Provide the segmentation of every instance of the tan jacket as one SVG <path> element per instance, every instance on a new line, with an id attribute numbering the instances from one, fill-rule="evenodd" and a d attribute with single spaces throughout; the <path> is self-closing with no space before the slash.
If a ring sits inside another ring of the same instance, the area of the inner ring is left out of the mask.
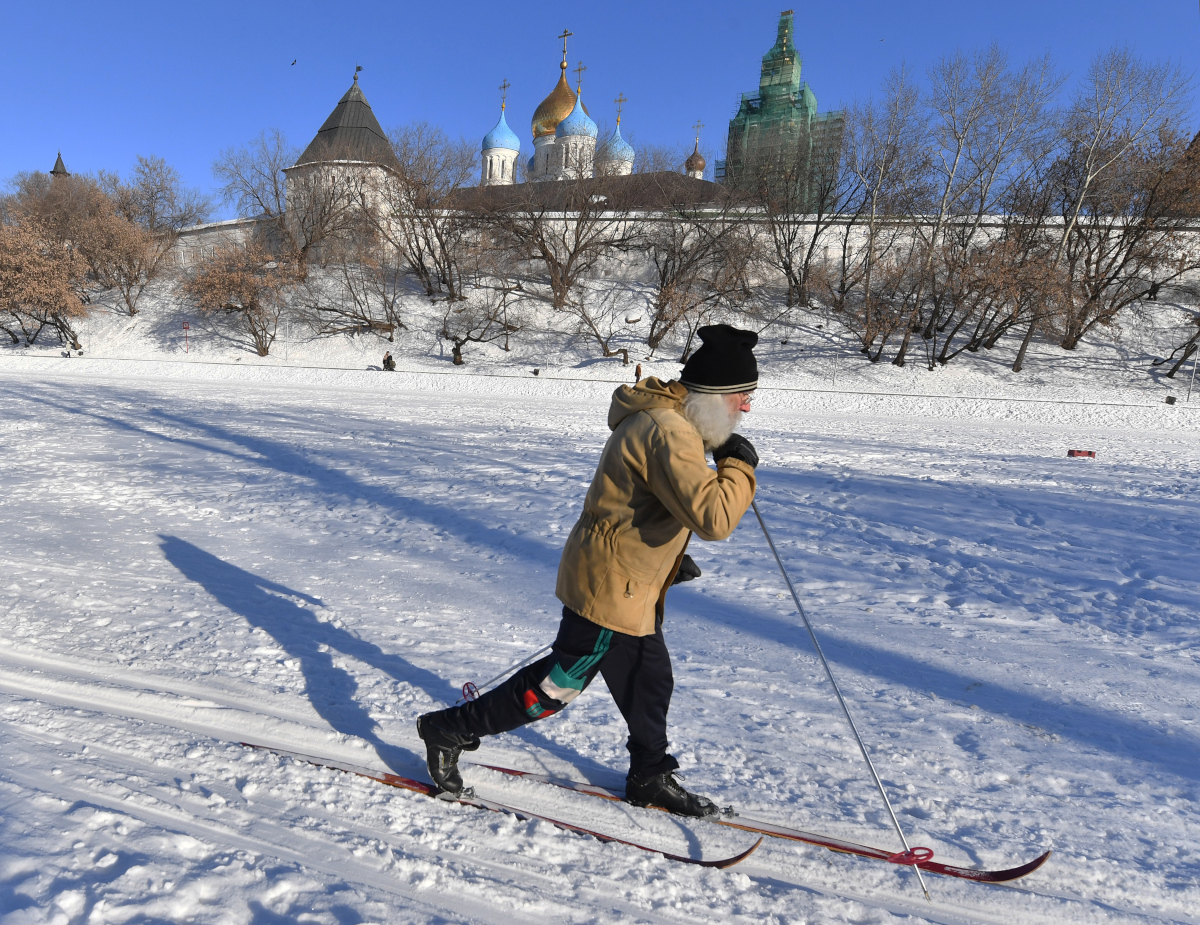
<path id="1" fill-rule="evenodd" d="M 614 391 L 608 422 L 612 431 L 584 502 L 584 510 L 566 542 L 558 573 L 556 595 L 569 609 L 606 628 L 637 637 L 654 634 L 656 619 L 662 616 L 666 591 L 674 577 L 692 532 L 709 541 L 729 537 L 752 502 L 756 485 L 753 467 L 738 459 L 724 458 L 715 471 L 708 466 L 701 437 L 680 411 L 687 390 L 679 383 L 650 378 Z"/>

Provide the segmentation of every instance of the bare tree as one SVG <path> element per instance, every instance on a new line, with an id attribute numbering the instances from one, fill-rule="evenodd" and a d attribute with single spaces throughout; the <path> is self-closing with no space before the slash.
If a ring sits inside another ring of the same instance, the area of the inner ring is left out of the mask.
<path id="1" fill-rule="evenodd" d="M 320 272 L 310 272 L 297 291 L 297 301 L 317 335 L 373 333 L 383 336 L 390 342 L 394 341 L 395 332 L 407 328 L 402 318 L 401 305 L 404 292 L 404 262 L 389 242 L 370 236 L 343 243 L 326 259 Z"/>
<path id="2" fill-rule="evenodd" d="M 998 227 L 990 228 L 968 251 L 948 243 L 949 255 L 940 255 L 934 263 L 941 275 L 938 281 L 940 297 L 952 308 L 925 342 L 930 364 L 945 364 L 964 351 L 972 353 L 995 347 L 999 340 L 1036 313 L 1042 313 L 1062 284 L 1050 258 L 1052 245 L 1046 228 L 1053 196 L 1045 165 L 1010 186 L 996 221 Z"/>
<path id="3" fill-rule="evenodd" d="M 859 340 L 861 352 L 877 363 L 891 337 L 910 318 L 916 239 L 906 223 L 927 202 L 929 166 L 924 123 L 916 89 L 907 70 L 893 70 L 886 83 L 884 101 L 853 107 L 846 116 L 846 166 L 855 179 L 856 195 L 846 207 L 839 225 L 836 257 L 821 260 L 818 277 L 833 307 Z"/>
<path id="4" fill-rule="evenodd" d="M 284 169 L 295 163 L 300 151 L 289 144 L 280 130 L 275 129 L 263 133 L 246 146 L 224 150 L 213 166 L 213 173 L 221 184 L 220 191 L 224 201 L 233 205 L 241 217 L 263 217 L 275 224 L 281 237 L 285 235 L 284 218 L 287 208 L 287 180 Z"/>
<path id="5" fill-rule="evenodd" d="M 580 281 L 569 299 L 565 310 L 576 322 L 575 335 L 596 343 L 604 358 L 621 357 L 623 366 L 630 364 L 628 347 L 614 347 L 614 341 L 624 331 L 622 302 L 630 296 L 627 288 L 608 285 L 600 285 L 595 281 Z"/>
<path id="6" fill-rule="evenodd" d="M 508 337 L 522 329 L 523 321 L 517 307 L 522 289 L 518 283 L 503 276 L 477 280 L 464 299 L 447 301 L 440 328 L 440 336 L 451 343 L 453 365 L 462 365 L 466 363 L 463 353 L 464 346 L 471 343 L 482 344 L 504 339 L 506 350 Z"/>
<path id="7" fill-rule="evenodd" d="M 933 184 L 929 218 L 912 224 L 920 240 L 920 268 L 912 301 L 913 313 L 893 363 L 904 366 L 912 333 L 921 333 L 931 358 L 937 354 L 936 334 L 953 323 L 957 305 L 942 285 L 950 266 L 972 260 L 984 219 L 995 213 L 1009 182 L 1017 182 L 1033 163 L 1040 163 L 1051 146 L 1052 99 L 1061 83 L 1048 58 L 1033 60 L 1015 73 L 1009 69 L 1006 55 L 995 45 L 969 56 L 959 53 L 944 59 L 930 71 L 930 92 L 925 103 L 930 114 Z"/>
<path id="8" fill-rule="evenodd" d="M 268 249 L 260 241 L 252 240 L 243 244 L 226 243 L 217 246 L 213 255 L 198 266 L 183 280 L 182 289 L 202 313 L 215 316 L 228 316 L 239 320 L 259 356 L 267 356 L 275 338 L 281 313 L 298 278 L 294 269 L 273 259 Z"/>
<path id="9" fill-rule="evenodd" d="M 1174 361 L 1165 375 L 1171 379 L 1200 348 L 1200 313 L 1193 312 L 1188 315 L 1193 329 L 1172 351 L 1167 357 L 1154 360 L 1152 365 L 1157 366 Z"/>
<path id="10" fill-rule="evenodd" d="M 682 146 L 668 146 L 649 143 L 645 144 L 637 143 L 635 135 L 631 133 L 627 141 L 635 148 L 636 154 L 633 169 L 635 173 L 660 173 L 665 172 L 678 173 L 682 171 L 684 163 L 691 152 Z"/>
<path id="11" fill-rule="evenodd" d="M 472 226 L 469 216 L 455 206 L 452 200 L 455 191 L 470 184 L 476 174 L 478 158 L 475 146 L 461 139 L 453 141 L 440 129 L 422 121 L 393 130 L 389 136 L 399 164 L 398 175 L 388 177 L 377 193 L 381 208 L 372 212 L 377 232 L 404 256 L 410 271 L 421 283 L 430 298 L 444 296 L 454 301 L 463 298 L 463 251 L 470 246 Z"/>
<path id="12" fill-rule="evenodd" d="M 621 185 L 610 178 L 568 180 L 549 183 L 528 183 L 508 188 L 502 198 L 485 206 L 480 215 L 481 229 L 493 246 L 502 249 L 523 267 L 527 290 L 537 295 L 540 286 L 555 310 L 565 310 L 573 291 L 601 262 L 633 247 L 638 239 L 638 230 L 630 220 L 629 209 L 624 206 Z"/>
<path id="13" fill-rule="evenodd" d="M 1188 138 L 1164 126 L 1157 135 L 1143 138 L 1089 185 L 1089 193 L 1081 209 L 1074 210 L 1059 260 L 1065 285 L 1057 300 L 1058 313 L 1053 320 L 1062 348 L 1072 350 L 1095 326 L 1115 326 L 1122 312 L 1160 288 L 1200 267 L 1200 248 L 1187 228 L 1191 220 L 1184 215 L 1191 191 L 1200 180 L 1200 173 L 1186 156 Z M 1064 214 L 1073 207 L 1071 192 L 1083 181 L 1079 174 L 1086 169 L 1087 153 L 1071 149 L 1058 163 L 1061 190 L 1068 191 L 1062 202 Z"/>
<path id="14" fill-rule="evenodd" d="M 361 233 L 368 221 L 369 195 L 376 185 L 375 176 L 385 168 L 362 164 L 349 151 L 323 150 L 320 162 L 296 167 L 297 153 L 278 129 L 263 133 L 246 147 L 226 149 L 212 168 L 221 185 L 223 200 L 234 205 L 242 217 L 262 219 L 269 227 L 285 260 L 294 266 L 301 279 L 322 246 L 333 245 Z"/>
<path id="15" fill-rule="evenodd" d="M 93 262 L 94 271 L 105 287 L 119 291 L 126 310 L 131 316 L 137 313 L 137 303 L 146 287 L 158 277 L 177 239 L 179 229 L 203 220 L 210 209 L 209 201 L 197 191 L 185 188 L 177 172 L 160 157 L 139 157 L 129 179 L 125 181 L 116 173 L 100 172 L 99 183 L 125 227 L 114 226 L 107 231 L 109 242 Z"/>
<path id="16" fill-rule="evenodd" d="M 1191 82 L 1177 64 L 1144 64 L 1128 49 L 1112 49 L 1097 56 L 1093 61 L 1067 112 L 1062 116 L 1062 148 L 1075 164 L 1069 175 L 1072 180 L 1062 193 L 1062 226 L 1052 260 L 1055 265 L 1063 258 L 1076 225 L 1089 202 L 1094 200 L 1093 187 L 1131 153 L 1180 119 Z M 1041 319 L 1035 317 L 1029 322 L 1012 368 L 1014 372 L 1020 372 L 1030 343 Z"/>
<path id="17" fill-rule="evenodd" d="M 809 304 L 809 277 L 826 233 L 860 197 L 861 179 L 849 169 L 846 160 L 846 136 L 843 130 L 815 141 L 805 132 L 797 144 L 789 145 L 781 152 L 782 144 L 766 144 L 763 149 L 776 155 L 769 158 L 746 157 L 740 182 L 751 190 L 758 205 L 770 246 L 763 249 L 766 262 L 783 276 L 787 288 L 786 303 L 788 307 Z"/>
<path id="18" fill-rule="evenodd" d="M 653 291 L 650 302 L 650 328 L 646 341 L 653 353 L 681 321 L 691 330 L 699 319 L 720 308 L 735 308 L 747 299 L 750 291 L 749 270 L 757 256 L 754 230 L 748 221 L 746 208 L 731 196 L 727 196 L 714 207 L 697 206 L 679 202 L 664 208 L 647 226 L 644 232 L 646 249 L 654 268 Z M 669 190 L 662 190 L 669 199 Z"/>
<path id="19" fill-rule="evenodd" d="M 932 115 L 937 206 L 930 221 L 913 225 L 920 239 L 922 272 L 912 320 L 895 361 L 902 366 L 912 332 L 922 335 L 929 369 L 960 352 L 950 341 L 980 319 L 975 313 L 1001 292 L 1011 291 L 997 276 L 997 257 L 1031 257 L 1033 238 L 1022 230 L 1013 237 L 1014 226 L 1033 218 L 1042 223 L 1046 217 L 1045 209 L 1021 209 L 1012 204 L 1020 198 L 1045 204 L 1045 197 L 1026 188 L 1043 180 L 1055 145 L 1057 112 L 1052 103 L 1062 82 L 1047 56 L 1030 61 L 1014 72 L 1008 68 L 1006 57 L 995 46 L 968 59 L 961 55 L 942 61 L 931 76 L 932 91 L 928 103 Z M 1016 272 L 1012 281 L 1034 278 Z M 976 281 L 983 287 L 978 294 L 971 287 Z"/>
<path id="20" fill-rule="evenodd" d="M 197 190 L 185 187 L 178 172 L 161 157 L 139 156 L 128 180 L 124 181 L 116 174 L 101 172 L 100 184 L 114 201 L 119 214 L 148 231 L 157 233 L 176 232 L 182 228 L 205 221 L 212 208 L 211 201 Z"/>

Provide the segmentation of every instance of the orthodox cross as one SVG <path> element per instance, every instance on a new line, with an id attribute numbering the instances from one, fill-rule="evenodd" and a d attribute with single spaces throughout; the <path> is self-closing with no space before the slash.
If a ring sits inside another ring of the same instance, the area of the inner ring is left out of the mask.
<path id="1" fill-rule="evenodd" d="M 629 100 L 621 93 L 614 101 L 617 107 L 617 124 L 619 127 L 623 105 Z"/>
<path id="2" fill-rule="evenodd" d="M 698 145 L 700 131 L 705 127 L 704 123 L 698 120 L 693 127 L 693 128 L 696 133 L 696 142 Z"/>
<path id="3" fill-rule="evenodd" d="M 507 91 L 510 87 L 510 83 L 505 78 L 499 88 L 502 95 L 502 111 L 505 111 Z"/>
<path id="4" fill-rule="evenodd" d="M 563 53 L 564 65 L 566 61 L 567 49 L 567 38 L 574 34 L 565 28 L 564 31 L 558 38 L 562 39 L 563 43 Z"/>
<path id="5" fill-rule="evenodd" d="M 581 89 L 581 83 L 582 73 L 588 69 L 580 60 L 574 70 L 577 78 L 577 95 Z"/>

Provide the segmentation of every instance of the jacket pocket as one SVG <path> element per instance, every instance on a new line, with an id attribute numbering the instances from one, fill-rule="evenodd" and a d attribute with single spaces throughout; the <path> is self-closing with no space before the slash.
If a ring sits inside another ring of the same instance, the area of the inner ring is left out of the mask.
<path id="1" fill-rule="evenodd" d="M 595 599 L 596 611 L 620 622 L 631 629 L 640 624 L 657 593 L 653 581 L 629 574 L 614 560 L 605 574 Z"/>

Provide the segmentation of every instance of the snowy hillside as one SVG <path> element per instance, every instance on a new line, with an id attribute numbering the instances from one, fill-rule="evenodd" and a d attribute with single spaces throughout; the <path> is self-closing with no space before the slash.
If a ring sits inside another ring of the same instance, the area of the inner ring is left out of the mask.
<path id="1" fill-rule="evenodd" d="M 267 369 L 282 366 L 310 370 L 304 382 L 333 382 L 318 370 L 379 371 L 385 350 L 393 353 L 400 371 L 454 376 L 492 375 L 557 378 L 631 381 L 635 363 L 644 365 L 644 374 L 676 375 L 687 332 L 683 325 L 671 333 L 654 356 L 647 353 L 650 288 L 635 282 L 613 279 L 607 284 L 620 296 L 598 317 L 614 349 L 628 349 L 631 365 L 623 367 L 620 359 L 603 359 L 595 340 L 576 332 L 572 318 L 531 300 L 513 313 L 521 328 L 508 339 L 465 346 L 466 366 L 451 365 L 452 345 L 440 335 L 446 302 L 431 303 L 417 291 L 407 293 L 398 312 L 405 324 L 390 342 L 377 335 L 315 337 L 296 307 L 280 321 L 269 357 L 258 357 L 238 319 L 201 314 L 187 307 L 168 283 L 156 283 L 140 302 L 141 312 L 133 317 L 99 307 L 79 327 L 84 359 L 132 359 L 140 364 L 165 362 Z M 769 375 L 763 387 L 813 389 L 823 392 L 864 392 L 1062 400 L 1086 402 L 1161 403 L 1168 396 L 1185 401 L 1194 364 L 1190 360 L 1174 379 L 1164 376 L 1170 365 L 1153 366 L 1153 359 L 1167 356 L 1194 331 L 1194 307 L 1159 301 L 1127 313 L 1118 328 L 1099 328 L 1070 353 L 1043 339 L 1034 340 L 1022 374 L 1010 370 L 1020 337 L 1012 336 L 992 350 L 962 354 L 944 367 L 928 370 L 920 339 L 915 337 L 906 367 L 866 363 L 852 334 L 825 310 L 784 313 L 780 298 L 766 304 L 762 314 L 772 321 L 728 319 L 762 333 L 756 353 Z M 0 344 L 0 362 L 30 357 L 65 358 L 69 352 L 46 330 L 33 348 Z M 209 367 L 185 375 L 216 379 L 245 374 Z"/>
<path id="2" fill-rule="evenodd" d="M 848 343 L 815 324 L 764 344 L 763 386 L 744 430 L 761 451 L 759 500 L 911 841 L 965 867 L 1009 866 L 1053 848 L 1046 867 L 1009 887 L 929 876 L 930 906 L 909 871 L 772 839 L 732 871 L 706 870 L 511 817 L 450 805 L 238 746 L 245 739 L 424 778 L 414 719 L 549 642 L 559 619 L 552 588 L 559 554 L 604 441 L 608 395 L 631 369 L 525 338 L 508 354 L 489 346 L 455 370 L 426 334 L 392 345 L 402 372 L 376 372 L 384 341 L 293 342 L 263 361 L 204 330 L 185 355 L 177 317 L 97 320 L 80 359 L 50 348 L 0 352 L 0 922 L 307 922 L 1200 923 L 1200 436 L 1200 396 L 1147 373 L 1154 332 L 1072 358 L 1042 347 L 1022 378 L 986 358 L 931 372 L 859 363 Z M 670 592 L 666 631 L 676 667 L 671 742 L 689 786 L 749 815 L 881 847 L 899 847 L 752 515 L 727 542 L 691 546 L 704 577 Z M 599 681 L 562 715 L 487 742 L 472 759 L 620 787 L 626 759 L 622 721 Z M 750 846 L 751 836 L 467 769 L 479 792 L 678 854 L 719 858 Z M 674 375 L 678 365 L 637 356 L 647 374 Z M 1096 450 L 1096 460 L 1066 458 L 1070 448 Z"/>

